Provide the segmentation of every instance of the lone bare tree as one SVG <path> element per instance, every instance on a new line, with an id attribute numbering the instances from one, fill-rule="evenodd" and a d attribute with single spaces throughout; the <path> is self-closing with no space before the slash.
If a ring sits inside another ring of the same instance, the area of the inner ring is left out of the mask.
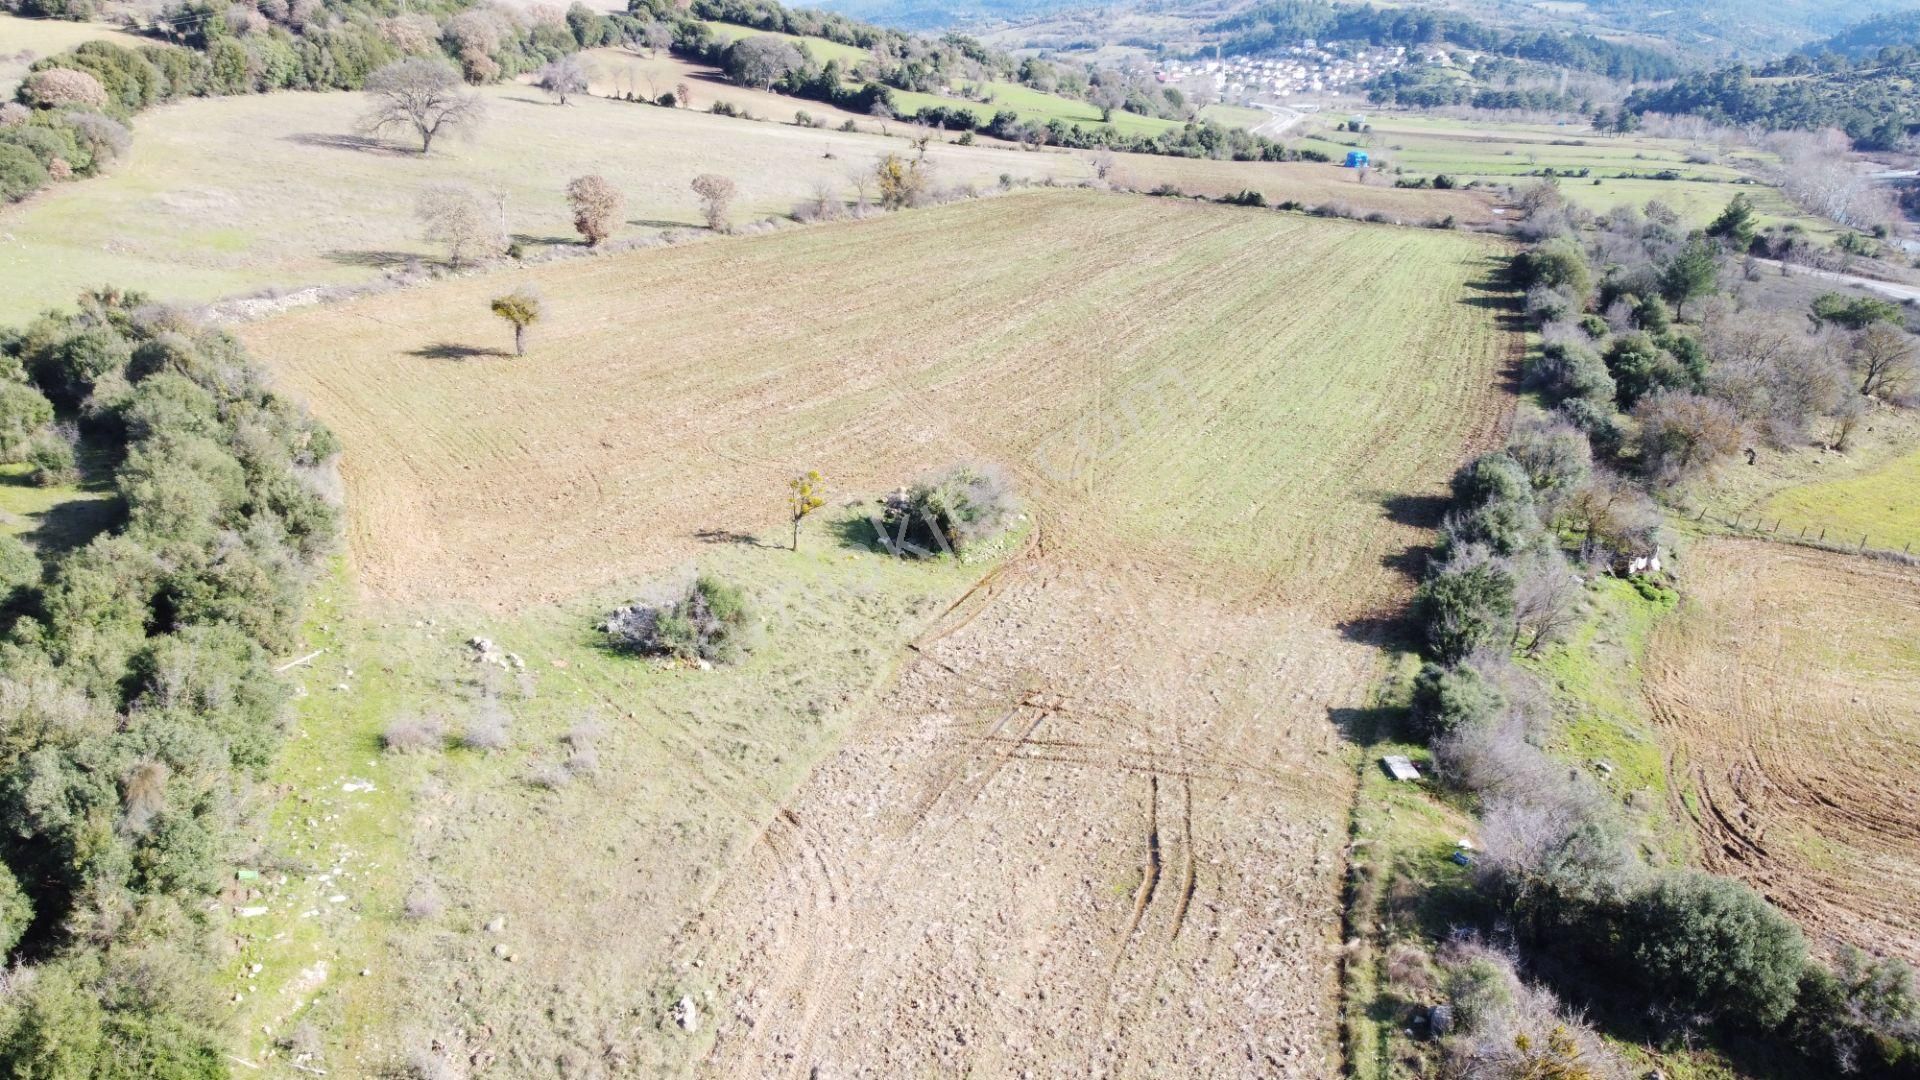
<path id="1" fill-rule="evenodd" d="M 369 109 L 360 119 L 359 128 L 364 135 L 377 136 L 391 130 L 410 130 L 421 140 L 423 155 L 429 153 L 433 140 L 443 132 L 470 131 L 484 118 L 484 104 L 479 97 L 465 90 L 460 75 L 449 63 L 423 57 L 409 57 L 384 66 L 368 76 L 363 88 L 372 101 Z"/>
<path id="2" fill-rule="evenodd" d="M 573 215 L 574 224 L 589 246 L 596 246 L 608 238 L 619 221 L 624 203 L 623 194 L 603 177 L 596 174 L 577 177 L 569 183 L 566 189 L 566 196 Z"/>
<path id="3" fill-rule="evenodd" d="M 529 328 L 540 319 L 543 313 L 541 297 L 531 287 L 521 286 L 510 293 L 491 300 L 490 309 L 495 315 L 510 323 L 513 327 L 516 356 L 524 356 L 526 336 Z"/>
<path id="4" fill-rule="evenodd" d="M 737 190 L 733 181 L 726 177 L 709 173 L 697 176 L 691 183 L 691 187 L 701 199 L 703 212 L 709 228 L 715 231 L 723 231 L 727 225 L 728 213 Z"/>
<path id="5" fill-rule="evenodd" d="M 590 82 L 589 74 L 584 64 L 576 54 L 568 54 L 548 63 L 541 68 L 535 85 L 556 99 L 558 105 L 566 106 L 569 96 L 587 93 Z"/>
<path id="6" fill-rule="evenodd" d="M 416 203 L 416 216 L 422 224 L 424 239 L 447 247 L 449 264 L 457 269 L 470 259 L 498 254 L 506 245 L 502 211 L 493 213 L 480 193 L 465 185 L 439 184 L 423 189 Z"/>

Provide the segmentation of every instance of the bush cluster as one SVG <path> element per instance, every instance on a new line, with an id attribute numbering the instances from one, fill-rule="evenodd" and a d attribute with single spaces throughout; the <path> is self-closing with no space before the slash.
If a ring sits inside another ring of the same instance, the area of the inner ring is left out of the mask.
<path id="1" fill-rule="evenodd" d="M 746 649 L 752 622 L 751 607 L 740 588 L 708 575 L 700 575 L 680 596 L 666 604 L 637 603 L 620 608 L 610 614 L 601 628 L 617 647 L 633 652 L 728 664 L 739 659 Z"/>
<path id="2" fill-rule="evenodd" d="M 0 1072 L 21 1076 L 221 1076 L 223 1041 L 207 980 L 217 916 L 208 902 L 246 846 L 237 825 L 247 784 L 266 768 L 278 743 L 285 693 L 268 657 L 291 647 L 310 566 L 335 535 L 335 512 L 308 478 L 335 453 L 330 434 L 269 391 L 237 342 L 130 295 L 96 291 L 82 297 L 77 312 L 44 316 L 21 329 L 0 333 L 0 377 L 12 432 L 63 422 L 112 477 L 123 511 L 118 524 L 71 550 L 5 551 L 11 591 L 0 620 L 0 945 L 32 974 L 0 1002 Z"/>
<path id="3" fill-rule="evenodd" d="M 962 465 L 919 482 L 888 497 L 883 504 L 882 525 L 886 532 L 881 541 L 898 552 L 929 556 L 945 553 L 964 554 L 967 550 L 1004 532 L 1018 515 L 1018 502 L 1005 476 L 996 469 Z"/>

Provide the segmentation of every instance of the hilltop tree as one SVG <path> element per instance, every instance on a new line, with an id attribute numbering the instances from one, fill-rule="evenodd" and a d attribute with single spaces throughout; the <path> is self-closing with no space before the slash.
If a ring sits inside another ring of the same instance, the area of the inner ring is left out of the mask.
<path id="1" fill-rule="evenodd" d="M 1751 248 L 1757 229 L 1757 222 L 1751 201 L 1745 193 L 1736 195 L 1722 212 L 1706 229 L 1706 235 L 1724 241 L 1733 251 L 1746 252 Z"/>
<path id="2" fill-rule="evenodd" d="M 568 54 L 546 64 L 539 71 L 535 85 L 557 100 L 557 104 L 564 106 L 572 95 L 586 93 L 589 87 L 589 75 L 585 66 L 576 54 Z"/>
<path id="3" fill-rule="evenodd" d="M 737 191 L 736 185 L 730 178 L 709 173 L 697 176 L 690 185 L 701 200 L 703 213 L 709 228 L 715 231 L 722 231 L 726 228 L 729 210 Z"/>
<path id="4" fill-rule="evenodd" d="M 824 505 L 826 488 L 822 474 L 816 470 L 809 470 L 790 479 L 788 505 L 792 528 L 792 550 L 797 552 L 800 527 L 803 520 Z"/>
<path id="5" fill-rule="evenodd" d="M 1719 267 L 1718 255 L 1710 244 L 1696 241 L 1690 244 L 1668 262 L 1661 274 L 1661 288 L 1666 298 L 1675 305 L 1675 314 L 1684 319 L 1685 305 L 1689 300 L 1711 294 L 1717 286 Z"/>
<path id="6" fill-rule="evenodd" d="M 771 35 L 754 35 L 736 42 L 728 47 L 722 59 L 722 65 L 731 79 L 738 84 L 768 90 L 774 82 L 804 65 L 804 59 L 795 45 Z"/>
<path id="7" fill-rule="evenodd" d="M 608 238 L 619 221 L 624 204 L 624 196 L 603 177 L 596 174 L 577 177 L 569 183 L 566 189 L 566 196 L 573 215 L 574 226 L 590 246 L 596 246 Z"/>
<path id="8" fill-rule="evenodd" d="M 481 195 L 469 186 L 455 184 L 439 184 L 423 189 L 416 203 L 416 217 L 422 222 L 424 238 L 431 242 L 445 245 L 448 250 L 449 264 L 457 269 L 472 257 L 485 257 L 497 254 L 505 247 L 506 239 L 497 214 L 491 213 Z"/>
<path id="9" fill-rule="evenodd" d="M 529 328 L 542 318 L 543 308 L 541 297 L 528 286 L 522 286 L 511 293 L 494 298 L 491 302 L 490 309 L 495 315 L 510 323 L 513 327 L 516 356 L 524 356 L 525 341 Z"/>
<path id="10" fill-rule="evenodd" d="M 445 62 L 423 57 L 409 57 L 384 66 L 367 77 L 364 88 L 372 103 L 358 125 L 362 133 L 376 137 L 390 130 L 410 130 L 420 139 L 422 155 L 429 153 L 433 140 L 443 132 L 471 132 L 484 117 L 484 104 L 478 96 L 465 91 L 459 72 Z"/>
<path id="11" fill-rule="evenodd" d="M 1102 83 L 1093 87 L 1090 94 L 1090 101 L 1100 112 L 1100 122 L 1110 123 L 1113 113 L 1125 104 L 1125 93 L 1117 86 L 1107 83 Z"/>

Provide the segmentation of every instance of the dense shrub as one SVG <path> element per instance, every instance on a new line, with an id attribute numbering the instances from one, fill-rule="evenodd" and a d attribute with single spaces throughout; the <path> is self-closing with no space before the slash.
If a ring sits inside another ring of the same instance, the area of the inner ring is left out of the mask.
<path id="1" fill-rule="evenodd" d="M 1470 664 L 1447 665 L 1424 664 L 1414 683 L 1412 715 L 1423 736 L 1429 740 L 1445 737 L 1461 729 L 1497 721 L 1506 704 L 1505 697 L 1496 685 Z"/>
<path id="2" fill-rule="evenodd" d="M 924 557 L 944 552 L 961 553 L 1000 534 L 1014 522 L 1019 506 L 1006 477 L 996 469 L 958 466 L 891 495 L 884 503 L 882 543 L 897 553 L 910 553 Z"/>
<path id="3" fill-rule="evenodd" d="M 720 663 L 736 661 L 746 648 L 751 622 L 751 610 L 742 590 L 711 576 L 701 575 L 678 598 L 667 604 L 636 603 L 613 611 L 602 628 L 617 647 L 636 652 Z"/>
<path id="4" fill-rule="evenodd" d="M 50 178 L 46 169 L 28 148 L 0 140 L 0 199 L 10 202 L 22 199 L 45 186 Z"/>
<path id="5" fill-rule="evenodd" d="M 1508 643 L 1513 634 L 1515 580 L 1510 567 L 1485 549 L 1471 546 L 1456 550 L 1430 574 L 1417 593 L 1416 606 L 1431 654 L 1442 663 L 1457 663 L 1481 648 Z"/>
<path id="6" fill-rule="evenodd" d="M 1771 1028 L 1788 1018 L 1806 961 L 1805 944 L 1798 928 L 1751 889 L 1735 880 L 1697 871 L 1678 871 L 1664 876 L 1628 904 L 1620 923 L 1619 941 L 1626 974 L 1647 991 L 1659 995 L 1687 1014 L 1725 1018 Z"/>

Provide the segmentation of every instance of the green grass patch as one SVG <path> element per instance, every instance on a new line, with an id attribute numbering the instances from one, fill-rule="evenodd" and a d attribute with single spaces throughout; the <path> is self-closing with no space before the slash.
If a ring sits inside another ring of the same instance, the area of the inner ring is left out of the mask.
<path id="1" fill-rule="evenodd" d="M 1857 545 L 1864 535 L 1868 547 L 1898 550 L 1920 546 L 1920 451 L 1915 451 L 1860 474 L 1788 489 L 1767 500 L 1760 508 L 1761 516 L 1778 520 L 1782 531 L 1795 534 L 1825 531 L 1829 541 Z"/>
<path id="2" fill-rule="evenodd" d="M 731 42 L 754 36 L 771 36 L 788 42 L 804 49 L 817 64 L 838 60 L 844 67 L 870 61 L 874 58 L 869 50 L 814 36 L 794 35 L 714 21 L 703 22 L 719 40 Z"/>
<path id="3" fill-rule="evenodd" d="M 1540 678 L 1551 694 L 1557 721 L 1549 749 L 1573 766 L 1585 770 L 1644 818 L 1647 849 L 1669 859 L 1684 859 L 1691 835 L 1671 819 L 1666 754 L 1653 729 L 1641 686 L 1641 667 L 1653 629 L 1676 606 L 1673 592 L 1655 583 L 1601 576 L 1591 581 L 1583 602 L 1585 617 L 1566 640 L 1521 663 Z"/>
<path id="4" fill-rule="evenodd" d="M 0 530 L 44 551 L 63 549 L 82 544 L 115 522 L 121 511 L 120 499 L 110 486 L 89 479 L 75 485 L 40 486 L 30 479 L 32 466 L 22 463 L 0 465 Z"/>

